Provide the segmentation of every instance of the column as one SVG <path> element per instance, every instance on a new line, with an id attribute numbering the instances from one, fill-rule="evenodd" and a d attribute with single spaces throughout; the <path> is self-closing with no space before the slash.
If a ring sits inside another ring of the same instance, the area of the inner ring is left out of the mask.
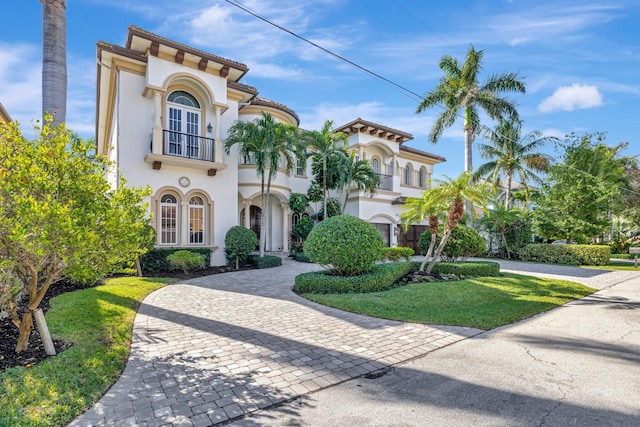
<path id="1" fill-rule="evenodd" d="M 282 253 L 289 253 L 289 203 L 280 203 L 283 212 L 282 213 L 283 216 L 282 221 L 283 238 L 282 245 Z"/>
<path id="2" fill-rule="evenodd" d="M 163 138 L 162 119 L 161 121 L 162 113 L 162 92 L 155 90 L 153 91 L 154 105 L 154 119 L 152 131 L 152 154 L 163 154 Z"/>
<path id="3" fill-rule="evenodd" d="M 250 214 L 251 200 L 247 199 L 243 200 L 245 216 L 244 214 L 244 222 L 243 226 L 246 228 L 250 228 Z"/>
<path id="4" fill-rule="evenodd" d="M 180 203 L 180 215 L 181 213 L 180 220 L 179 238 L 178 241 L 179 245 L 184 246 L 190 244 L 190 229 L 189 222 L 188 201 L 183 199 Z"/>
<path id="5" fill-rule="evenodd" d="M 221 125 L 220 126 L 221 120 L 221 106 L 215 106 L 214 109 L 215 114 L 214 145 L 215 146 L 214 151 L 214 162 L 219 163 L 223 163 L 222 150 Z"/>

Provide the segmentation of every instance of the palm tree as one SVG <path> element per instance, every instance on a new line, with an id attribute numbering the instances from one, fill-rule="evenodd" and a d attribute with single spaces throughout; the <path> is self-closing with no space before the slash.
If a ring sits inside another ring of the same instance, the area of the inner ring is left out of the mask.
<path id="1" fill-rule="evenodd" d="M 342 150 L 346 154 L 347 139 L 347 135 L 341 132 L 332 132 L 333 121 L 327 120 L 320 131 L 312 131 L 305 133 L 303 141 L 306 147 L 314 150 L 314 161 L 322 162 L 322 174 L 323 206 L 323 212 L 327 213 L 327 179 L 328 161 L 330 157 L 335 156 Z"/>
<path id="2" fill-rule="evenodd" d="M 369 161 L 365 159 L 355 160 L 355 153 L 351 153 L 344 163 L 344 166 L 341 170 L 340 183 L 342 190 L 346 192 L 341 209 L 342 214 L 345 210 L 350 190 L 353 185 L 358 191 L 363 192 L 367 195 L 373 195 L 379 183 L 379 176 L 374 171 Z"/>
<path id="3" fill-rule="evenodd" d="M 548 142 L 558 141 L 556 137 L 544 137 L 540 131 L 532 131 L 521 138 L 521 122 L 501 121 L 494 130 L 487 130 L 486 135 L 492 144 L 480 144 L 479 148 L 482 158 L 491 160 L 480 166 L 474 174 L 478 177 L 486 177 L 497 186 L 503 174 L 506 179 L 506 189 L 504 206 L 507 210 L 510 206 L 513 179 L 516 175 L 528 197 L 528 182 L 532 181 L 537 184 L 542 184 L 542 179 L 534 172 L 545 172 L 552 161 L 551 157 L 543 153 L 536 151 Z"/>
<path id="4" fill-rule="evenodd" d="M 473 181 L 473 175 L 467 171 L 461 174 L 457 179 L 446 178 L 445 180 L 437 180 L 439 186 L 430 189 L 423 192 L 422 197 L 425 201 L 425 205 L 429 205 L 431 200 L 435 201 L 439 201 L 450 206 L 447 215 L 444 234 L 440 242 L 426 271 L 428 275 L 443 251 L 445 245 L 453 230 L 463 217 L 465 209 L 465 204 L 472 206 L 471 213 L 474 218 L 476 217 L 476 207 L 485 210 L 491 199 L 491 195 L 488 187 L 486 184 Z"/>
<path id="5" fill-rule="evenodd" d="M 456 59 L 448 55 L 442 57 L 439 65 L 444 74 L 438 86 L 427 94 L 417 108 L 417 114 L 440 104 L 444 110 L 434 124 L 429 136 L 431 142 L 436 143 L 445 129 L 452 126 L 457 120 L 459 111 L 463 109 L 464 119 L 465 149 L 465 171 L 472 171 L 472 145 L 475 135 L 479 133 L 480 123 L 479 106 L 492 120 L 507 116 L 514 121 L 518 119 L 518 114 L 515 106 L 511 101 L 497 96 L 499 92 L 514 92 L 525 93 L 525 85 L 518 77 L 518 73 L 505 73 L 493 75 L 483 84 L 479 84 L 478 77 L 484 50 L 477 51 L 471 46 L 467 54 L 465 62 L 461 67 Z"/>
<path id="6" fill-rule="evenodd" d="M 276 121 L 271 114 L 262 112 L 260 116 L 251 122 L 236 121 L 230 128 L 225 143 L 225 150 L 228 155 L 232 146 L 239 144 L 239 156 L 255 159 L 256 171 L 261 180 L 262 210 L 260 234 L 259 256 L 263 257 L 266 244 L 266 229 L 265 224 L 269 224 L 268 205 L 271 183 L 277 174 L 279 167 L 283 164 L 286 172 L 290 174 L 295 165 L 295 157 L 293 152 L 297 152 L 294 135 L 295 127 Z"/>
<path id="7" fill-rule="evenodd" d="M 430 244 L 424 259 L 420 267 L 419 271 L 423 272 L 427 262 L 431 257 L 437 240 L 437 235 L 439 231 L 440 216 L 447 212 L 447 206 L 438 198 L 436 193 L 426 190 L 420 198 L 408 197 L 400 217 L 405 231 L 410 225 L 424 221 L 425 217 L 428 217 L 429 226 L 431 237 Z"/>
<path id="8" fill-rule="evenodd" d="M 43 121 L 47 113 L 53 115 L 53 126 L 66 121 L 67 76 L 66 53 L 66 0 L 41 0 L 43 7 L 43 54 L 42 77 L 42 93 Z"/>
<path id="9" fill-rule="evenodd" d="M 501 237 L 502 243 L 508 259 L 510 259 L 510 253 L 505 233 L 508 227 L 518 220 L 520 217 L 519 210 L 515 208 L 508 209 L 505 205 L 497 205 L 496 208 L 491 210 L 480 220 L 480 224 L 490 231 L 498 232 Z"/>

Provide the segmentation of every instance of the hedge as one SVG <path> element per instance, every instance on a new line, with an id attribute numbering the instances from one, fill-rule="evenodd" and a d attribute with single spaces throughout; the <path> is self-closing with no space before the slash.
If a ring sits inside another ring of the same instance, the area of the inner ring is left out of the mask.
<path id="1" fill-rule="evenodd" d="M 167 256 L 181 250 L 185 250 L 185 248 L 153 248 L 141 257 L 140 261 L 142 270 L 150 272 L 163 271 L 170 271 L 175 269 L 176 267 L 172 266 L 167 259 Z M 204 255 L 205 259 L 205 266 L 209 266 L 211 258 L 211 250 L 208 248 L 190 248 L 186 249 L 191 252 Z"/>
<path id="2" fill-rule="evenodd" d="M 308 257 L 303 253 L 305 252 L 294 252 L 292 255 L 292 256 L 295 261 L 307 263 L 311 263 L 311 262 Z"/>
<path id="3" fill-rule="evenodd" d="M 398 261 L 404 258 L 407 262 L 414 254 L 414 250 L 412 248 L 404 247 L 384 247 L 382 251 L 382 260 L 394 261 Z"/>
<path id="4" fill-rule="evenodd" d="M 533 261 L 545 263 L 573 265 L 608 265 L 611 256 L 610 249 L 607 245 L 584 245 L 574 244 L 564 245 L 542 244 L 528 244 L 519 251 L 519 256 L 522 261 Z"/>
<path id="5" fill-rule="evenodd" d="M 382 291 L 391 287 L 406 275 L 418 270 L 420 262 L 394 262 L 396 263 L 376 264 L 370 272 L 366 274 L 355 276 L 339 276 L 331 274 L 331 270 L 327 270 L 304 273 L 296 276 L 294 290 L 299 293 L 327 294 L 332 293 L 362 293 Z"/>
<path id="6" fill-rule="evenodd" d="M 482 261 L 477 262 L 475 261 L 469 261 L 465 262 L 436 262 L 431 272 L 434 274 L 452 274 L 458 276 L 487 277 L 492 277 L 499 276 L 500 272 L 500 266 L 498 262 Z"/>
<path id="7" fill-rule="evenodd" d="M 259 269 L 271 268 L 280 266 L 282 263 L 282 259 L 278 256 L 270 255 L 266 255 L 262 258 L 255 254 L 249 256 L 249 263 L 255 266 Z"/>

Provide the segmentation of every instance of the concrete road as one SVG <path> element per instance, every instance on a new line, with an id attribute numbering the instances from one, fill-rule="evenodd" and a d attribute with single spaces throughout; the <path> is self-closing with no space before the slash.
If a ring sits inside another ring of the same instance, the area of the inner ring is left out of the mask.
<path id="1" fill-rule="evenodd" d="M 483 333 L 430 353 L 425 356 L 389 369 L 385 374 L 376 378 L 358 378 L 299 398 L 282 406 L 262 411 L 232 424 L 236 426 L 552 426 L 640 426 L 640 279 L 636 273 L 589 271 L 561 267 L 555 270 L 522 272 L 579 281 L 604 289 L 588 297 L 518 323 Z M 502 270 L 515 270 L 516 264 L 505 263 Z"/>

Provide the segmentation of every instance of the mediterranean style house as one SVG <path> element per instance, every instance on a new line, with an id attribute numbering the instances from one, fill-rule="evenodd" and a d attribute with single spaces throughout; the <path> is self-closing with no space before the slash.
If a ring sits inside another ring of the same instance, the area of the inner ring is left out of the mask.
<path id="1" fill-rule="evenodd" d="M 223 144 L 227 131 L 236 120 L 252 121 L 264 111 L 280 121 L 297 126 L 300 120 L 294 111 L 279 103 L 259 97 L 257 89 L 239 82 L 248 71 L 246 65 L 202 51 L 131 26 L 124 46 L 97 42 L 96 140 L 98 153 L 109 157 L 115 166 L 107 173 L 111 185 L 119 186 L 124 176 L 128 185 L 152 188 L 152 194 L 149 200 L 158 247 L 203 247 L 212 249 L 212 265 L 225 265 L 224 248 L 225 233 L 234 225 L 243 225 L 258 232 L 261 215 L 261 183 L 251 159 L 241 159 L 235 146 L 229 154 L 224 153 Z M 345 212 L 364 219 L 377 227 L 387 245 L 411 246 L 417 244 L 421 227 L 414 227 L 404 234 L 399 226 L 399 215 L 406 197 L 420 195 L 427 187 L 435 164 L 445 161 L 442 157 L 404 146 L 412 138 L 410 134 L 358 118 L 336 129 L 347 134 L 350 148 L 359 158 L 369 160 L 374 170 L 380 177 L 379 187 L 373 196 L 361 194 L 355 189 L 348 194 Z M 306 193 L 312 179 L 310 164 L 299 162 L 293 173 L 279 172 L 272 182 L 267 229 L 267 251 L 285 252 L 289 250 L 292 226 L 297 220 L 288 209 L 291 193 Z"/>

